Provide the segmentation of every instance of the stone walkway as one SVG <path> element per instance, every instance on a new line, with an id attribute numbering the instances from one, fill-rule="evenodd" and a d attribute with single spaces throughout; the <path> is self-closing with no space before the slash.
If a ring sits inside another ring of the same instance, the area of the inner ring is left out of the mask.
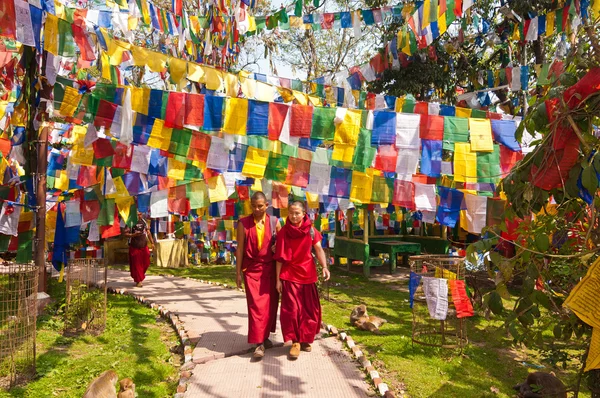
<path id="1" fill-rule="evenodd" d="M 195 364 L 185 397 L 261 397 L 265 398 L 286 397 L 326 397 L 330 398 L 365 397 L 369 395 L 369 386 L 364 380 L 364 376 L 348 353 L 342 349 L 342 343 L 334 338 L 320 338 L 315 341 L 312 353 L 302 352 L 299 360 L 291 361 L 287 358 L 289 347 L 283 346 L 282 337 L 279 330 L 271 338 L 275 345 L 261 361 L 254 361 L 251 357 L 251 346 L 246 342 L 247 322 L 247 308 L 244 294 L 238 291 L 187 279 L 163 276 L 147 276 L 143 288 L 135 288 L 128 272 L 109 270 L 108 287 L 118 290 L 124 288 L 157 304 L 176 314 L 184 325 L 190 339 L 196 346 L 193 352 L 193 360 Z"/>

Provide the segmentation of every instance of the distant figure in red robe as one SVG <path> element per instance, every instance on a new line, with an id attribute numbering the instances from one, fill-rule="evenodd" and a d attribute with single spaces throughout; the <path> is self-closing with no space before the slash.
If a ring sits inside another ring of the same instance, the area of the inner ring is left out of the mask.
<path id="1" fill-rule="evenodd" d="M 242 278 L 244 282 L 248 309 L 248 343 L 255 344 L 254 358 L 263 358 L 266 348 L 270 348 L 274 345 L 269 339 L 270 332 L 275 332 L 279 297 L 275 284 L 276 280 L 275 267 L 273 256 L 273 249 L 277 219 L 266 214 L 268 204 L 265 195 L 261 192 L 255 192 L 251 198 L 252 215 L 240 219 L 237 228 L 237 247 L 236 254 L 237 276 L 236 280 L 238 288 L 241 288 Z"/>
<path id="2" fill-rule="evenodd" d="M 321 235 L 313 226 L 306 212 L 304 203 L 296 201 L 289 205 L 288 212 L 288 218 L 285 225 L 277 235 L 275 254 L 277 278 L 277 290 L 282 294 L 280 320 L 284 341 L 293 341 L 289 354 L 291 359 L 297 359 L 301 350 L 311 352 L 315 335 L 320 332 L 321 322 L 321 308 L 316 283 L 318 279 L 316 265 L 312 255 L 313 247 L 317 258 L 323 267 L 322 275 L 325 281 L 329 280 L 330 274 L 327 266 L 326 257 L 321 244 Z"/>
<path id="3" fill-rule="evenodd" d="M 137 287 L 142 287 L 145 277 L 145 273 L 149 267 L 150 263 L 150 251 L 148 245 L 148 230 L 146 222 L 142 219 L 142 214 L 138 212 L 138 222 L 129 231 L 129 227 L 125 230 L 125 234 L 129 239 L 129 254 L 130 274 L 136 284 Z"/>

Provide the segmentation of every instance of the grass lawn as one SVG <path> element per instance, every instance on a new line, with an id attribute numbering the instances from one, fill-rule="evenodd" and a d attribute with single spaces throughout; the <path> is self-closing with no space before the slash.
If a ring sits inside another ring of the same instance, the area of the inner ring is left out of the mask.
<path id="1" fill-rule="evenodd" d="M 411 340 L 412 317 L 406 283 L 396 282 L 385 283 L 366 280 L 361 274 L 333 268 L 328 290 L 329 300 L 322 300 L 324 321 L 348 332 L 366 352 L 384 379 L 394 391 L 403 390 L 411 397 L 514 397 L 512 386 L 524 381 L 528 372 L 533 371 L 541 364 L 536 353 L 529 350 L 513 348 L 509 337 L 500 327 L 500 322 L 476 316 L 467 321 L 469 344 L 461 354 L 457 351 L 414 345 Z M 171 269 L 151 267 L 149 274 L 165 274 L 195 278 L 230 284 L 235 284 L 235 268 L 231 266 L 205 266 Z M 357 304 L 366 304 L 370 315 L 381 316 L 389 321 L 380 329 L 386 334 L 376 335 L 357 329 L 348 322 L 350 313 Z M 541 370 L 554 372 L 568 385 L 574 384 L 578 362 L 573 360 L 570 373 L 546 367 Z M 323 286 L 323 296 L 327 297 L 327 286 Z M 585 391 L 580 397 L 590 396 Z"/>
<path id="2" fill-rule="evenodd" d="M 181 363 L 181 355 L 170 352 L 178 346 L 177 336 L 168 323 L 160 318 L 155 311 L 140 304 L 130 297 L 108 294 L 108 302 L 107 327 L 103 334 L 96 336 L 85 335 L 74 337 L 65 337 L 62 333 L 63 325 L 62 316 L 55 314 L 59 304 L 54 304 L 50 314 L 38 317 L 37 352 L 37 378 L 24 386 L 7 391 L 0 391 L 0 397 L 81 397 L 91 381 L 105 370 L 112 369 L 117 372 L 119 379 L 129 377 L 133 379 L 138 397 L 172 397 L 175 392 L 178 380 L 178 367 Z M 50 282 L 50 295 L 60 303 L 64 300 L 64 285 L 53 279 Z"/>

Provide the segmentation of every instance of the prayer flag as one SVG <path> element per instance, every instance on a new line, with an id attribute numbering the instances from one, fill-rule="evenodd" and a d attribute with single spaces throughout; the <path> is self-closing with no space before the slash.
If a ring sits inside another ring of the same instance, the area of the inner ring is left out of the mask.
<path id="1" fill-rule="evenodd" d="M 227 98 L 225 110 L 225 118 L 223 128 L 224 133 L 239 135 L 246 135 L 246 127 L 248 120 L 248 100 L 243 98 Z"/>

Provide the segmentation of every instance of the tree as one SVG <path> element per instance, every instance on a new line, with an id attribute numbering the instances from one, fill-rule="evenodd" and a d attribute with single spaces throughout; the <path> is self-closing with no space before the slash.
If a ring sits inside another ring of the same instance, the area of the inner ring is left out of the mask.
<path id="1" fill-rule="evenodd" d="M 485 296 L 484 303 L 495 314 L 503 319 L 506 328 L 517 343 L 540 349 L 553 364 L 560 364 L 564 367 L 573 366 L 573 350 L 579 350 L 583 362 L 589 347 L 591 328 L 562 305 L 600 253 L 600 230 L 598 214 L 600 209 L 598 174 L 600 170 L 600 142 L 596 135 L 600 117 L 600 50 L 599 23 L 585 25 L 573 38 L 573 47 L 566 61 L 567 69 L 552 88 L 538 93 L 537 101 L 521 125 L 519 135 L 537 132 L 543 136 L 534 151 L 521 160 L 497 188 L 507 195 L 506 219 L 520 223 L 516 231 L 507 231 L 505 224 L 493 226 L 486 231 L 486 238 L 470 246 L 468 252 L 469 261 L 474 261 L 476 252 L 491 251 L 490 260 L 486 262 L 488 272 L 495 278 L 496 288 Z M 600 371 L 589 371 L 588 384 L 595 397 L 600 397 Z M 504 308 L 503 299 L 511 298 L 507 287 L 510 283 L 516 287 L 513 293 L 515 301 L 513 308 Z M 554 339 L 544 335 L 545 330 L 552 330 Z M 579 391 L 579 380 L 575 388 Z"/>

